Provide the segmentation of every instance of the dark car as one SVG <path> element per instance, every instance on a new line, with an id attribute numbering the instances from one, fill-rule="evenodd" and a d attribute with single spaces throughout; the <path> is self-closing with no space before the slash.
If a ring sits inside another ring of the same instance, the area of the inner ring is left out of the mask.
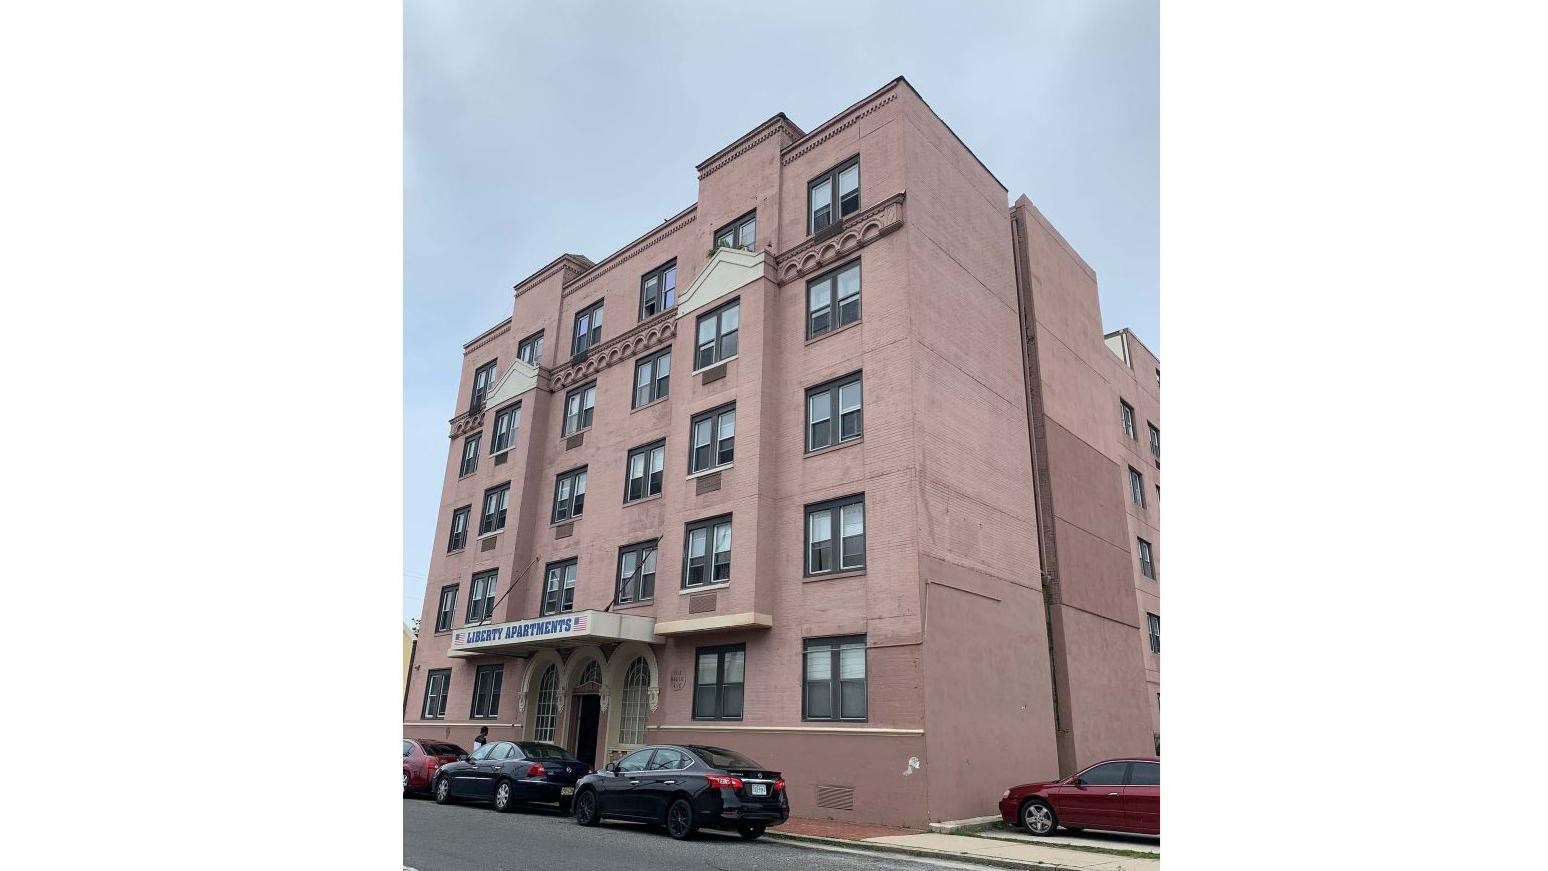
<path id="1" fill-rule="evenodd" d="M 460 799 L 491 801 L 496 811 L 507 812 L 517 803 L 534 802 L 558 803 L 561 812 L 568 813 L 577 780 L 590 772 L 591 768 L 562 747 L 548 743 L 525 741 L 518 742 L 500 741 L 487 743 L 476 749 L 466 760 L 441 766 L 435 777 L 433 793 L 438 803 L 445 804 Z"/>
<path id="2" fill-rule="evenodd" d="M 403 743 L 403 791 L 405 796 L 418 792 L 428 791 L 439 766 L 457 761 L 465 756 L 465 751 L 459 746 L 447 742 L 424 739 L 404 738 Z"/>
<path id="3" fill-rule="evenodd" d="M 700 827 L 736 831 L 748 841 L 762 836 L 767 826 L 783 824 L 790 814 L 782 775 L 732 750 L 702 745 L 673 745 L 643 747 L 579 781 L 573 805 L 576 821 L 583 826 L 595 826 L 604 819 L 624 819 L 664 825 L 672 838 L 687 839 Z"/>
<path id="4" fill-rule="evenodd" d="M 1006 790 L 999 803 L 1002 818 L 1007 822 L 1020 823 L 1033 835 L 1049 835 L 1059 826 L 1074 832 L 1089 829 L 1159 835 L 1159 757 L 1137 756 L 1099 762 L 1063 780 L 1018 785 Z"/>

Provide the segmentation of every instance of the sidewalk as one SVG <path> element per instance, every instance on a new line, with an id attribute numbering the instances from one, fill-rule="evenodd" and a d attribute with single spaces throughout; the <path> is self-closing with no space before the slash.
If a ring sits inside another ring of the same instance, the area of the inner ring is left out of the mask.
<path id="1" fill-rule="evenodd" d="M 1158 851 L 1153 859 L 1124 854 L 1125 850 L 1109 850 L 1105 847 L 1077 846 L 1072 839 L 1060 839 L 1060 845 L 1047 844 L 1031 836 L 995 831 L 977 834 L 943 834 L 834 821 L 791 818 L 784 825 L 769 829 L 766 837 L 879 852 L 976 862 L 1009 868 L 1068 869 L 1072 871 L 1160 871 Z"/>

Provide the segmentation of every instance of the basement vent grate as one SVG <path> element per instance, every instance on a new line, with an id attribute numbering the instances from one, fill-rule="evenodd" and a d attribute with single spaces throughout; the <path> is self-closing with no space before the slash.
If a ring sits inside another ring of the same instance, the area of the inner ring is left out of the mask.
<path id="1" fill-rule="evenodd" d="M 491 536 L 491 537 L 484 539 L 480 542 L 480 552 L 485 552 L 493 550 L 495 548 L 498 536 Z"/>
<path id="2" fill-rule="evenodd" d="M 689 595 L 689 614 L 695 614 L 710 613 L 715 611 L 717 607 L 717 593 L 708 593 Z"/>
<path id="3" fill-rule="evenodd" d="M 816 805 L 824 809 L 853 811 L 854 788 L 832 785 L 816 785 Z"/>

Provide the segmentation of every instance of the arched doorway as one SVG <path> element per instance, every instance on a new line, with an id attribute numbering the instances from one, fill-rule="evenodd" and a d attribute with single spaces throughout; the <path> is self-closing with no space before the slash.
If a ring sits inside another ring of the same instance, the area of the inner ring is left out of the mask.
<path id="1" fill-rule="evenodd" d="M 569 747 L 576 757 L 594 768 L 598 767 L 602 720 L 602 700 L 605 692 L 604 659 L 600 651 L 582 650 L 572 657 L 568 671 L 571 701 L 568 729 Z"/>

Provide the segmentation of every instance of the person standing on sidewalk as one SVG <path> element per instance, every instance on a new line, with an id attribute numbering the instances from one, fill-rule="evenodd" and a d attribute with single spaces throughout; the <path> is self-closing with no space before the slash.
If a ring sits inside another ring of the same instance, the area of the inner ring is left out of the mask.
<path id="1" fill-rule="evenodd" d="M 487 743 L 488 726 L 483 726 L 473 742 L 473 748 L 475 751 L 481 746 Z"/>

